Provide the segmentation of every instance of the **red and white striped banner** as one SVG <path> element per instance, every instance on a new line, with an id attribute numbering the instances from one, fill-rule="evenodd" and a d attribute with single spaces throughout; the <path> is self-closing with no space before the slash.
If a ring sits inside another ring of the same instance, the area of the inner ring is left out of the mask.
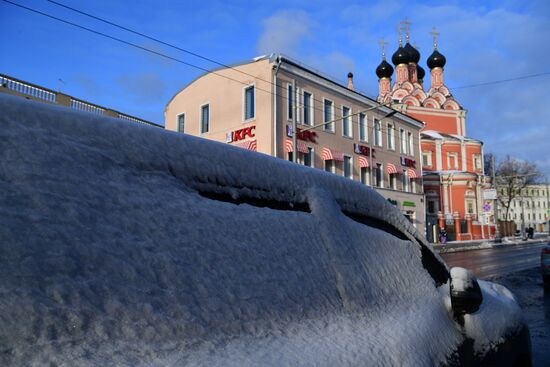
<path id="1" fill-rule="evenodd" d="M 306 154 L 309 153 L 309 150 L 307 146 L 304 141 L 298 140 L 297 139 L 298 152 Z M 285 149 L 287 153 L 292 152 L 294 151 L 293 146 L 292 140 L 288 139 L 286 139 L 285 144 Z"/>
<path id="2" fill-rule="evenodd" d="M 253 151 L 257 151 L 257 141 L 255 140 L 250 140 L 252 141 L 247 141 L 231 144 L 231 145 L 245 149 Z"/>
<path id="3" fill-rule="evenodd" d="M 344 157 L 343 153 L 329 148 L 323 148 L 322 150 L 322 154 L 323 160 L 328 160 L 343 161 Z"/>
<path id="4" fill-rule="evenodd" d="M 364 168 L 365 168 L 369 167 L 369 163 L 367 158 L 362 156 L 359 156 L 358 159 L 359 163 L 359 167 Z"/>
<path id="5" fill-rule="evenodd" d="M 396 174 L 398 173 L 397 169 L 395 165 L 391 163 L 387 163 L 387 170 L 388 174 Z"/>
<path id="6" fill-rule="evenodd" d="M 420 178 L 420 176 L 417 171 L 411 168 L 408 168 L 407 170 L 409 178 L 414 179 Z"/>

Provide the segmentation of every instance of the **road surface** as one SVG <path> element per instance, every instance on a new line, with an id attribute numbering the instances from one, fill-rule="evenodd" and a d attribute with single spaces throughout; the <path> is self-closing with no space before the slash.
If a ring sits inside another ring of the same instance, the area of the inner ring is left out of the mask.
<path id="1" fill-rule="evenodd" d="M 530 244 L 474 250 L 440 254 L 449 267 L 460 266 L 472 270 L 477 277 L 481 279 L 485 279 L 508 274 L 539 266 L 540 266 L 540 252 L 545 243 L 539 243 L 535 244 Z"/>

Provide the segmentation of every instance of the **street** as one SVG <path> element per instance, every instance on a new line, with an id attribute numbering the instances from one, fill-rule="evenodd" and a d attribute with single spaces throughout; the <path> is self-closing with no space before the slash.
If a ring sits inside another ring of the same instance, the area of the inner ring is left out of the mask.
<path id="1" fill-rule="evenodd" d="M 539 266 L 540 264 L 540 252 L 545 242 L 537 244 L 519 245 L 467 251 L 463 251 L 451 253 L 442 253 L 441 256 L 450 268 L 456 266 L 464 267 L 474 272 L 477 277 L 481 279 L 486 279 L 494 277 L 501 276 Z"/>

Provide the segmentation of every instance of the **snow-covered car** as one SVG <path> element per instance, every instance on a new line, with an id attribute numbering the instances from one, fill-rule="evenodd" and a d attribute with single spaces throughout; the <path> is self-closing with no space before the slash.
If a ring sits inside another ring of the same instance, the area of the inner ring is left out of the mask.
<path id="1" fill-rule="evenodd" d="M 530 335 L 515 297 L 505 288 L 494 283 L 476 280 L 470 271 L 458 268 L 450 270 L 411 224 L 374 190 L 348 179 L 235 147 L 147 126 L 7 96 L 0 98 L 0 366 L 52 365 L 105 366 L 344 366 L 525 365 L 530 363 Z"/>
<path id="2" fill-rule="evenodd" d="M 543 278 L 544 284 L 546 287 L 550 287 L 550 242 L 545 245 L 547 246 L 542 248 L 541 253 L 541 270 Z"/>

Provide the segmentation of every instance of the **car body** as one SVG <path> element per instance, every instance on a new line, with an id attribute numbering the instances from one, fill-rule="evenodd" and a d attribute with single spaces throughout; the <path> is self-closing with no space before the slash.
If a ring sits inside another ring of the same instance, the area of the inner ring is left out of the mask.
<path id="1" fill-rule="evenodd" d="M 0 365 L 93 365 L 280 366 L 316 365 L 321 366 L 373 365 L 396 366 L 468 365 L 520 366 L 530 361 L 530 335 L 515 298 L 504 286 L 477 280 L 465 269 L 451 271 L 404 216 L 372 189 L 348 179 L 253 152 L 160 129 L 0 95 L 0 188 L 4 194 L 0 207 L 0 272 L 0 329 Z"/>
<path id="2" fill-rule="evenodd" d="M 541 250 L 541 270 L 545 286 L 550 286 L 550 242 L 548 242 L 545 247 L 544 246 Z"/>

